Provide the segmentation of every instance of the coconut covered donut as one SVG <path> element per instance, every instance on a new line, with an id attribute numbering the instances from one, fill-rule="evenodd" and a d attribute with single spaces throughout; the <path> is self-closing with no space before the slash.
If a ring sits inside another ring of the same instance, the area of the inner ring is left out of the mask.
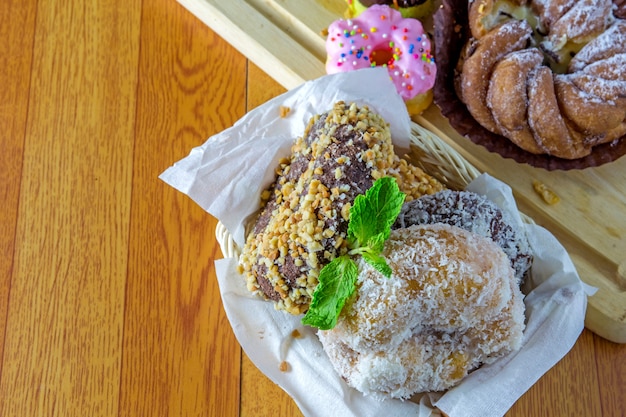
<path id="1" fill-rule="evenodd" d="M 349 385 L 366 394 L 381 398 L 389 397 L 406 399 L 416 393 L 449 389 L 463 379 L 471 370 L 520 348 L 524 322 L 524 303 L 507 256 L 492 240 L 454 226 L 439 224 L 435 225 L 418 225 L 392 231 L 383 253 L 393 271 L 391 278 L 386 278 L 364 261 L 358 261 L 359 272 L 356 295 L 344 308 L 336 326 L 331 330 L 319 332 L 319 338 L 334 367 Z"/>
<path id="2" fill-rule="evenodd" d="M 474 0 L 469 2 L 468 17 L 470 36 L 458 62 L 456 85 L 457 94 L 475 120 L 490 132 L 507 138 L 520 148 L 533 154 L 543 154 L 570 160 L 582 158 L 590 154 L 594 147 L 621 139 L 626 133 L 626 21 L 613 14 L 614 10 L 622 15 L 623 4 L 614 6 L 611 0 Z"/>
<path id="3" fill-rule="evenodd" d="M 527 272 L 532 264 L 533 255 L 527 238 L 523 230 L 519 229 L 495 203 L 476 193 L 465 191 L 443 190 L 434 194 L 424 196 L 404 204 L 401 211 L 392 228 L 404 228 L 414 225 L 444 223 L 458 227 L 491 239 L 500 246 L 508 257 L 514 270 L 517 281 L 521 285 Z"/>

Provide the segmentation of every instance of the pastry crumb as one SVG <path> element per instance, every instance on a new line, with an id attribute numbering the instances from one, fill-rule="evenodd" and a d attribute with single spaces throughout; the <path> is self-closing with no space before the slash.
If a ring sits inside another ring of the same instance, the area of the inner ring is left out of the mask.
<path id="1" fill-rule="evenodd" d="M 280 106 L 279 109 L 279 114 L 281 118 L 286 118 L 290 112 L 291 110 L 289 107 L 285 106 Z"/>
<path id="2" fill-rule="evenodd" d="M 547 204 L 552 205 L 557 204 L 560 200 L 559 196 L 553 191 L 544 184 L 537 180 L 533 180 L 533 187 L 536 193 L 540 195 L 540 196 Z"/>
<path id="3" fill-rule="evenodd" d="M 289 365 L 287 361 L 282 361 L 279 366 L 279 370 L 282 372 L 288 372 L 289 370 Z"/>
<path id="4" fill-rule="evenodd" d="M 295 339 L 299 339 L 303 337 L 303 336 L 298 329 L 294 329 L 291 334 L 291 336 Z"/>

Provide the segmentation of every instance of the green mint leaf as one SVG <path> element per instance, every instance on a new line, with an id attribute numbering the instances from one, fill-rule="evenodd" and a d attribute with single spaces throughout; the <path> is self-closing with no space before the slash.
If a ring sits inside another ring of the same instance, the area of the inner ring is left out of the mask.
<path id="1" fill-rule="evenodd" d="M 309 309 L 302 320 L 303 324 L 316 327 L 323 330 L 331 329 L 336 325 L 338 317 L 346 301 L 354 292 L 358 273 L 356 263 L 346 255 L 336 258 L 327 265 L 323 267 L 318 278 L 319 283 L 314 292 L 312 300 Z"/>
<path id="2" fill-rule="evenodd" d="M 390 228 L 397 217 L 401 209 L 405 198 L 405 194 L 401 192 L 394 178 L 390 177 L 384 177 L 376 180 L 370 189 L 363 195 L 357 196 L 350 210 L 350 216 L 348 228 L 348 239 L 353 247 L 362 247 L 367 246 L 371 238 L 377 235 L 382 234 L 385 241 L 390 235 Z"/>
<path id="3" fill-rule="evenodd" d="M 363 195 L 357 196 L 350 210 L 347 235 L 351 250 L 347 254 L 334 259 L 321 270 L 318 278 L 319 283 L 314 292 L 309 309 L 303 318 L 301 323 L 325 330 L 332 329 L 335 325 L 346 301 L 355 292 L 358 275 L 358 268 L 356 264 L 349 256 L 362 255 L 364 259 L 387 278 L 391 276 L 392 270 L 380 254 L 383 250 L 385 241 L 389 238 L 391 231 L 391 226 L 399 214 L 406 195 L 401 192 L 394 178 L 390 177 L 384 177 L 375 181 L 371 188 Z"/>
<path id="4" fill-rule="evenodd" d="M 367 248 L 374 253 L 379 253 L 383 251 L 385 242 L 389 236 L 389 233 L 380 233 L 369 238 L 367 242 Z"/>
<path id="5" fill-rule="evenodd" d="M 392 274 L 392 270 L 387 263 L 384 257 L 380 256 L 380 255 L 369 252 L 363 252 L 362 255 L 365 261 L 375 268 L 379 272 L 385 276 L 386 278 L 390 278 Z"/>

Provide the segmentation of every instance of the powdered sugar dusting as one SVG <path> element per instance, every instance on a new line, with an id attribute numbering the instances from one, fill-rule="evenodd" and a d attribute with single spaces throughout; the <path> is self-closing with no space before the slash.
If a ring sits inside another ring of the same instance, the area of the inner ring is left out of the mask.
<path id="1" fill-rule="evenodd" d="M 545 29 L 548 31 L 554 21 L 555 22 L 563 16 L 576 2 L 576 0 L 534 0 L 532 3 L 532 7 L 541 18 L 541 22 Z"/>
<path id="2" fill-rule="evenodd" d="M 532 154 L 542 154 L 570 160 L 585 158 L 593 152 L 594 146 L 621 138 L 626 130 L 626 121 L 619 115 L 626 113 L 626 22 L 621 14 L 614 14 L 617 9 L 611 0 L 531 0 L 522 2 L 470 2 L 469 27 L 479 27 L 486 22 L 499 22 L 484 33 L 473 33 L 464 49 L 471 52 L 461 57 L 459 64 L 461 70 L 457 86 L 461 86 L 459 97 L 475 121 L 488 131 L 505 137 L 520 148 Z M 580 91 L 572 92 L 568 86 L 569 98 L 556 96 L 553 76 L 562 74 L 571 75 L 571 81 Z M 522 36 L 512 37 L 506 35 L 520 21 L 530 24 L 533 32 L 529 44 L 518 46 Z M 538 51 L 544 60 L 529 71 L 530 64 L 521 64 L 518 59 L 532 56 L 521 51 Z M 599 113 L 595 119 L 584 113 L 592 110 Z M 567 107 L 576 103 L 585 105 L 583 109 Z M 478 45 L 471 50 L 467 45 Z"/>
<path id="3" fill-rule="evenodd" d="M 580 0 L 560 18 L 554 24 L 550 30 L 550 40 L 554 42 L 558 39 L 564 38 L 569 41 L 576 41 L 580 42 L 584 37 L 603 32 L 612 20 L 611 10 L 612 4 L 611 0 Z"/>
<path id="4" fill-rule="evenodd" d="M 583 73 L 600 77 L 607 80 L 615 80 L 626 81 L 626 53 L 621 53 L 607 58 L 600 61 L 593 62 L 583 69 Z"/>
<path id="5" fill-rule="evenodd" d="M 621 97 L 626 97 L 626 81 L 605 79 L 600 77 L 586 74 L 580 72 L 575 74 L 571 74 L 572 80 L 577 87 L 588 93 L 596 96 L 606 101 L 615 101 Z"/>
<path id="6" fill-rule="evenodd" d="M 604 59 L 618 53 L 626 53 L 626 21 L 622 20 L 616 20 L 615 23 L 608 27 L 604 32 L 584 46 L 571 61 L 568 71 L 575 72 L 583 70 L 586 66 L 598 60 Z"/>

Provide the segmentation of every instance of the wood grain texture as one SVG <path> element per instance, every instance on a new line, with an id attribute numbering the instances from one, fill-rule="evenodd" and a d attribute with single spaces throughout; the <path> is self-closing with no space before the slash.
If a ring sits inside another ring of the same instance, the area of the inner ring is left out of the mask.
<path id="1" fill-rule="evenodd" d="M 599 377 L 595 362 L 588 359 L 593 357 L 595 335 L 586 329 L 570 352 L 531 387 L 527 393 L 515 404 L 506 417 L 543 416 L 573 416 L 578 415 L 601 416 L 601 400 L 598 389 L 599 384 L 598 379 Z"/>
<path id="2" fill-rule="evenodd" d="M 284 88 L 176 2 L 169 0 L 140 1 L 104 0 L 96 3 L 71 0 L 56 2 L 7 0 L 0 9 L 0 145 L 0 271 L 0 417 L 169 416 L 253 417 L 302 415 L 292 398 L 255 368 L 238 345 L 224 311 L 212 261 L 222 256 L 214 236 L 216 221 L 185 196 L 162 183 L 157 175 L 213 134 L 233 125 L 245 112 L 283 92 Z M 536 383 L 513 407 L 506 417 L 576 415 L 613 417 L 626 415 L 626 345 L 617 345 L 586 330 L 568 355 Z M 296 1 L 282 1 L 281 13 L 292 13 Z M 591 200 L 584 205 L 590 210 L 604 210 Z M 615 176 L 609 169 L 597 173 L 604 178 Z M 276 2 L 252 1 L 260 8 Z M 323 6 L 332 0 L 315 0 Z"/>
<path id="3" fill-rule="evenodd" d="M 56 2 L 37 2 L 31 72 L 14 262 L 0 387 L 2 416 L 62 416 L 77 415 L 105 416 L 117 414 L 121 358 L 121 344 L 127 263 L 136 84 L 138 51 L 140 2 L 105 1 L 83 4 L 76 1 L 62 6 Z"/>
<path id="4" fill-rule="evenodd" d="M 212 32 L 198 24 L 189 13 L 171 1 L 145 2 L 141 25 L 142 29 L 134 167 L 130 246 L 124 340 L 124 363 L 122 371 L 120 415 L 235 416 L 239 413 L 240 348 L 233 335 L 222 306 L 212 261 L 221 256 L 214 237 L 216 221 L 188 198 L 156 178 L 163 170 L 214 134 L 228 127 L 245 112 L 245 60 Z"/>
<path id="5" fill-rule="evenodd" d="M 626 416 L 626 350 L 623 345 L 608 342 L 598 336 L 594 337 L 595 357 L 595 361 L 598 372 L 598 382 L 601 408 L 603 416 Z"/>
<path id="6" fill-rule="evenodd" d="M 5 80 L 0 92 L 0 199 L 2 206 L 0 213 L 0 253 L 4 255 L 0 259 L 0 335 L 5 334 L 9 293 L 11 283 L 16 226 L 18 213 L 18 203 L 21 180 L 24 142 L 28 104 L 36 7 L 36 1 L 8 0 L 0 9 L 0 52 L 2 65 L 0 65 L 0 80 Z M 4 338 L 0 342 L 0 359 L 3 355 Z M 2 372 L 0 367 L 0 378 Z"/>

